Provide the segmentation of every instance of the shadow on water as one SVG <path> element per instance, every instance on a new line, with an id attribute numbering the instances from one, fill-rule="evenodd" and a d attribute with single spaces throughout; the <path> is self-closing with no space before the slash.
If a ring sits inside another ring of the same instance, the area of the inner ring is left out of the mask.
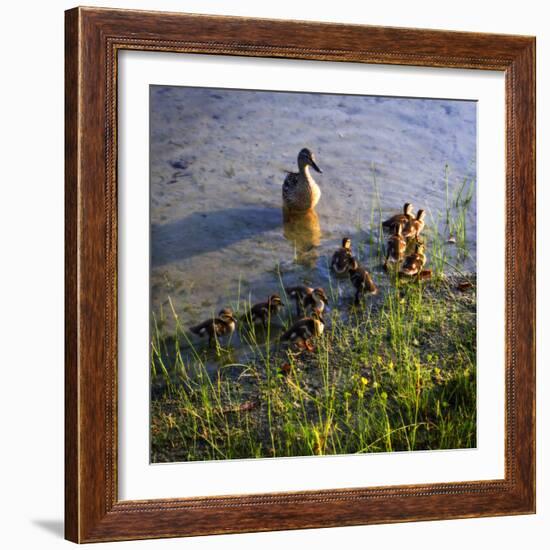
<path id="1" fill-rule="evenodd" d="M 152 259 L 152 267 L 163 266 L 175 261 L 184 260 L 198 255 L 223 249 L 238 242 L 280 227 L 283 223 L 280 208 L 251 206 L 251 207 L 230 208 L 206 212 L 196 212 L 184 218 L 160 225 L 156 224 L 151 225 Z"/>

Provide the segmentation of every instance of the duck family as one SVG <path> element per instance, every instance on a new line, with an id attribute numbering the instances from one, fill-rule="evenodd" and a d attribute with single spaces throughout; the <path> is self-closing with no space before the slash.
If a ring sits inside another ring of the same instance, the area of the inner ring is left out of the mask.
<path id="1" fill-rule="evenodd" d="M 382 221 L 382 229 L 389 231 L 383 268 L 387 271 L 392 268 L 400 277 L 426 279 L 429 271 L 423 270 L 426 263 L 425 244 L 420 238 L 425 226 L 425 210 L 421 209 L 414 215 L 413 205 L 408 202 L 403 205 L 403 210 Z M 285 287 L 286 296 L 295 303 L 297 320 L 281 336 L 281 340 L 301 349 L 312 351 L 312 340 L 322 335 L 325 327 L 324 316 L 329 300 L 323 287 L 299 286 Z M 313 211 L 321 196 L 321 191 L 309 169 L 322 173 L 311 150 L 303 147 L 297 156 L 298 172 L 288 172 L 282 186 L 283 210 L 297 214 Z M 372 276 L 353 253 L 351 237 L 345 235 L 339 248 L 334 251 L 330 264 L 331 271 L 339 278 L 347 277 L 354 292 L 354 306 L 359 305 L 366 296 L 378 294 L 378 288 Z M 237 325 L 237 320 L 231 308 L 223 308 L 217 316 L 190 328 L 191 332 L 200 337 L 208 337 L 209 345 L 219 338 L 232 335 Z M 252 305 L 244 317 L 266 329 L 286 305 L 278 294 L 270 294 L 266 300 Z"/>

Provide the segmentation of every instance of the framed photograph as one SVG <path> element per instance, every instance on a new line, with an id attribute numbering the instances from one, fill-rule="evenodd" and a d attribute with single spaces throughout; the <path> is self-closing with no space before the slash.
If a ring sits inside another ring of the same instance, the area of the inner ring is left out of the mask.
<path id="1" fill-rule="evenodd" d="M 75 543 L 535 513 L 535 41 L 534 37 L 75 7 L 66 14 L 66 537 Z"/>

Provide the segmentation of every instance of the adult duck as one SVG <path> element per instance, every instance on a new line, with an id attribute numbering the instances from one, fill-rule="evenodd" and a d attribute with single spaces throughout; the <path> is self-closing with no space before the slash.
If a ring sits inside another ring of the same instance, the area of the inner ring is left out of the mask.
<path id="1" fill-rule="evenodd" d="M 297 161 L 299 170 L 297 173 L 291 172 L 287 174 L 282 187 L 283 207 L 290 211 L 305 212 L 315 207 L 319 200 L 321 195 L 321 191 L 310 172 L 310 167 L 319 173 L 323 173 L 317 164 L 314 155 L 311 150 L 307 148 L 303 148 L 298 154 Z"/>

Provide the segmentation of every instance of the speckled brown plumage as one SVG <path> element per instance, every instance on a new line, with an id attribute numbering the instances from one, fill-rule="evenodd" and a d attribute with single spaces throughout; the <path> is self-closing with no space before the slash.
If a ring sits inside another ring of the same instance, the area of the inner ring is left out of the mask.
<path id="1" fill-rule="evenodd" d="M 386 268 L 388 263 L 399 263 L 403 259 L 403 255 L 406 249 L 406 241 L 402 235 L 402 226 L 399 224 L 394 227 L 394 234 L 388 239 L 386 256 L 384 265 Z"/>
<path id="2" fill-rule="evenodd" d="M 308 293 L 303 300 L 304 309 L 306 312 L 313 313 L 321 314 L 324 312 L 325 308 L 329 301 L 324 289 L 319 287 L 320 288 L 314 288 L 312 292 Z"/>
<path id="3" fill-rule="evenodd" d="M 342 241 L 342 246 L 334 252 L 331 262 L 331 268 L 335 274 L 340 275 L 344 275 L 348 272 L 350 264 L 350 260 L 352 256 L 351 239 L 346 237 Z"/>
<path id="4" fill-rule="evenodd" d="M 416 218 L 409 221 L 405 226 L 403 230 L 403 237 L 409 239 L 418 238 L 425 226 L 425 221 L 424 223 L 425 215 L 425 210 L 420 209 L 417 214 Z"/>
<path id="5" fill-rule="evenodd" d="M 280 296 L 276 294 L 270 296 L 266 302 L 263 302 L 253 305 L 250 311 L 251 318 L 253 323 L 261 323 L 265 327 L 268 323 L 279 311 L 283 306 Z"/>
<path id="6" fill-rule="evenodd" d="M 369 294 L 373 295 L 378 293 L 378 289 L 370 274 L 364 266 L 360 265 L 356 258 L 352 257 L 349 270 L 350 280 L 356 291 L 355 298 L 355 302 L 357 305 L 365 294 Z"/>
<path id="7" fill-rule="evenodd" d="M 232 310 L 228 308 L 224 308 L 219 313 L 218 317 L 206 320 L 201 323 L 190 328 L 189 330 L 193 333 L 201 337 L 208 335 L 209 339 L 209 345 L 211 345 L 215 338 L 227 335 L 232 334 L 235 329 L 237 322 L 233 314 Z"/>
<path id="8" fill-rule="evenodd" d="M 426 257 L 424 253 L 424 244 L 417 242 L 415 246 L 415 251 L 411 254 L 406 257 L 400 270 L 400 274 L 407 276 L 414 276 L 420 274 L 426 262 Z"/>
<path id="9" fill-rule="evenodd" d="M 413 205 L 409 203 L 405 203 L 403 208 L 403 212 L 392 216 L 386 220 L 382 222 L 382 226 L 393 233 L 396 229 L 398 225 L 402 228 L 410 221 L 414 219 L 413 212 Z"/>
<path id="10" fill-rule="evenodd" d="M 321 315 L 313 315 L 310 317 L 302 318 L 293 324 L 280 338 L 284 341 L 289 341 L 293 344 L 310 349 L 310 340 L 323 334 L 324 328 L 324 321 Z"/>
<path id="11" fill-rule="evenodd" d="M 282 188 L 282 197 L 284 207 L 291 211 L 306 211 L 315 207 L 319 200 L 321 195 L 321 190 L 313 178 L 310 172 L 310 166 L 319 173 L 323 173 L 316 163 L 313 153 L 309 149 L 305 148 L 298 153 L 298 161 L 299 173 L 288 173 L 284 181 Z"/>
<path id="12" fill-rule="evenodd" d="M 304 286 L 296 286 L 292 287 L 286 287 L 285 291 L 288 297 L 294 300 L 296 305 L 296 312 L 298 316 L 302 315 L 304 312 L 304 301 L 307 296 L 312 293 L 314 289 L 310 287 Z"/>

